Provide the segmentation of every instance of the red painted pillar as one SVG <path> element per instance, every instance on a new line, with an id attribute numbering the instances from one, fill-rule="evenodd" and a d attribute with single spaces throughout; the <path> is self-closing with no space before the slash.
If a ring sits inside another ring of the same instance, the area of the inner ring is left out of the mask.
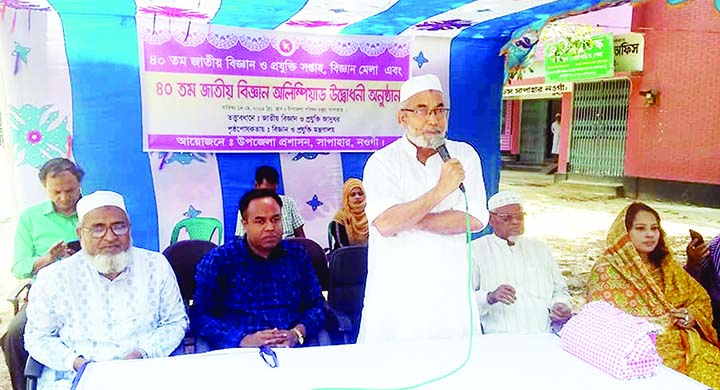
<path id="1" fill-rule="evenodd" d="M 512 118 L 513 114 L 512 110 L 513 104 L 511 100 L 503 100 L 504 112 L 504 127 L 501 134 L 500 151 L 503 152 L 510 152 L 511 137 L 512 131 Z"/>
<path id="2" fill-rule="evenodd" d="M 512 100 L 512 121 L 511 140 L 511 144 L 510 151 L 512 155 L 519 155 L 519 140 L 520 124 L 521 104 L 521 100 Z"/>

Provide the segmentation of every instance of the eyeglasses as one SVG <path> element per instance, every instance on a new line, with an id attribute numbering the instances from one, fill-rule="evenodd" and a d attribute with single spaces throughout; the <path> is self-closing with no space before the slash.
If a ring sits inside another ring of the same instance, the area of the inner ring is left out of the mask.
<path id="1" fill-rule="evenodd" d="M 107 225 L 99 224 L 94 225 L 89 228 L 83 226 L 81 229 L 86 232 L 89 232 L 92 237 L 97 238 L 101 238 L 106 235 L 108 230 L 111 230 L 115 236 L 122 236 L 128 233 L 130 225 L 125 222 L 118 222 L 112 224 L 108 227 Z"/>
<path id="2" fill-rule="evenodd" d="M 526 216 L 526 213 L 500 213 L 490 212 L 490 214 L 495 216 L 505 223 L 510 222 L 514 219 L 519 221 L 523 221 L 525 216 Z"/>
<path id="3" fill-rule="evenodd" d="M 434 115 L 439 118 L 447 118 L 448 114 L 449 114 L 450 110 L 449 108 L 441 107 L 430 109 L 423 107 L 412 109 L 401 109 L 401 111 L 412 112 L 419 116 L 425 117 L 426 118 L 430 116 L 430 115 Z"/>
<path id="4" fill-rule="evenodd" d="M 259 353 L 262 358 L 265 362 L 270 368 L 277 368 L 278 366 L 278 359 L 276 353 L 270 347 L 266 346 L 260 346 L 259 349 Z M 271 356 L 271 361 L 268 360 L 267 356 Z"/>

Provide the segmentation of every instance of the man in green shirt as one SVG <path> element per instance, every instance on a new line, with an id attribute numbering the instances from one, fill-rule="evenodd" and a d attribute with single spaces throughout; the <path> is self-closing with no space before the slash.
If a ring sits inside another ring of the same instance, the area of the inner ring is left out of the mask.
<path id="1" fill-rule="evenodd" d="M 64 158 L 55 158 L 45 163 L 39 172 L 39 177 L 50 199 L 28 208 L 20 214 L 15 237 L 12 272 L 19 279 L 34 278 L 38 271 L 48 265 L 72 254 L 76 250 L 68 247 L 67 243 L 78 239 L 76 232 L 78 221 L 76 210 L 76 204 L 80 197 L 80 185 L 84 172 L 71 161 Z M 24 348 L 23 335 L 26 319 L 24 306 L 8 325 L 7 332 L 2 338 L 1 342 L 5 360 L 9 370 L 12 384 L 14 390 L 25 390 L 24 368 L 28 355 Z"/>

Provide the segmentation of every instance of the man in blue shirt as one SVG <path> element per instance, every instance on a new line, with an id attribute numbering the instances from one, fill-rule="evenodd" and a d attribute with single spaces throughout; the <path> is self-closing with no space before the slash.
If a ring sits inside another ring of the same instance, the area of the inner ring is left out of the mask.
<path id="1" fill-rule="evenodd" d="M 302 245 L 289 241 L 282 241 L 281 199 L 274 191 L 265 189 L 254 189 L 245 194 L 240 201 L 240 209 L 246 234 L 209 252 L 198 264 L 196 272 L 197 285 L 191 312 L 191 326 L 196 333 L 209 341 L 211 349 L 269 346 L 274 347 L 295 347 L 304 343 L 305 338 L 316 336 L 324 324 L 324 300 L 309 256 Z"/>

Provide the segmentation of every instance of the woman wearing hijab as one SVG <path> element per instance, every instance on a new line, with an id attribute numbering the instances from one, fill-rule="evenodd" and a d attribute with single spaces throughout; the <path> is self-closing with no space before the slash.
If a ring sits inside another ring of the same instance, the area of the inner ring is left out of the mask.
<path id="1" fill-rule="evenodd" d="M 710 298 L 704 288 L 691 277 L 675 260 L 665 244 L 665 234 L 661 227 L 659 213 L 643 203 L 632 203 L 619 214 L 608 233 L 606 250 L 592 269 L 587 287 L 587 301 L 604 300 L 634 316 L 644 318 L 662 327 L 663 331 L 657 337 L 657 350 L 665 365 L 716 389 L 720 388 L 720 344 L 712 324 L 713 320 Z"/>
<path id="2" fill-rule="evenodd" d="M 366 201 L 365 194 L 361 181 L 355 178 L 351 178 L 344 182 L 342 200 L 342 208 L 337 212 L 332 221 L 329 228 L 334 242 L 333 250 L 342 247 L 360 245 L 367 245 L 369 231 L 367 218 L 365 212 Z"/>

